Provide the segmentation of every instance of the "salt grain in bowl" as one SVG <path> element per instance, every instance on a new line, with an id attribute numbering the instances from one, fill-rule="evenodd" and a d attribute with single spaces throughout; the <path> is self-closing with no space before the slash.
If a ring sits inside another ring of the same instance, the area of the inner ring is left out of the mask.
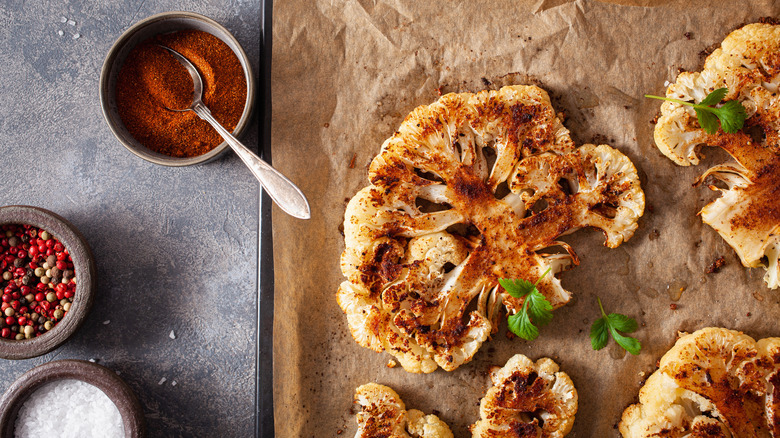
<path id="1" fill-rule="evenodd" d="M 76 379 L 63 379 L 45 384 L 35 391 L 24 403 L 18 412 L 15 424 L 15 438 L 36 438 L 44 436 L 56 436 L 62 438 L 88 438 L 92 437 L 109 438 L 121 438 L 125 437 L 121 415 L 117 407 L 103 391 L 91 384 Z"/>

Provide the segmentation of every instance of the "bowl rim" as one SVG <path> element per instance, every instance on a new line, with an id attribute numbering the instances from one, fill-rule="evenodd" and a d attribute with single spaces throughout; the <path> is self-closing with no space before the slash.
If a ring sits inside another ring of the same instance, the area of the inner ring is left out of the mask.
<path id="1" fill-rule="evenodd" d="M 0 338 L 0 358 L 15 360 L 32 358 L 48 353 L 63 344 L 77 331 L 84 322 L 92 306 L 97 285 L 97 270 L 92 252 L 85 238 L 74 225 L 59 215 L 44 208 L 21 205 L 0 206 L 0 225 L 13 224 L 28 224 L 48 231 L 67 248 L 73 262 L 78 279 L 72 306 L 65 316 L 52 330 L 31 339 L 15 340 Z"/>
<path id="2" fill-rule="evenodd" d="M 14 436 L 15 422 L 20 409 L 26 400 L 37 390 L 44 385 L 57 380 L 72 379 L 83 381 L 96 387 L 103 391 L 116 406 L 120 413 L 125 434 L 125 438 L 138 438 L 144 436 L 145 428 L 143 409 L 137 397 L 128 384 L 110 369 L 95 363 L 78 359 L 66 359 L 48 362 L 30 369 L 15 380 L 0 398 L 0 436 Z"/>
<path id="3" fill-rule="evenodd" d="M 227 142 L 223 141 L 207 153 L 193 157 L 180 158 L 176 157 L 168 157 L 161 154 L 154 155 L 138 147 L 124 138 L 117 129 L 117 124 L 122 123 L 112 117 L 107 96 L 107 87 L 114 64 L 119 53 L 136 32 L 162 21 L 180 18 L 200 21 L 219 30 L 225 35 L 221 36 L 208 32 L 220 40 L 229 40 L 229 46 L 236 55 L 242 66 L 247 85 L 247 94 L 243 112 L 232 134 L 237 137 L 241 136 L 249 126 L 251 122 L 255 104 L 256 83 L 250 61 L 242 46 L 231 32 L 217 21 L 198 13 L 186 11 L 169 11 L 156 14 L 140 20 L 123 32 L 113 43 L 107 53 L 101 69 L 99 84 L 99 96 L 101 109 L 104 119 L 115 138 L 127 149 L 135 155 L 148 161 L 156 164 L 174 167 L 187 166 L 209 162 L 215 159 L 229 148 Z"/>

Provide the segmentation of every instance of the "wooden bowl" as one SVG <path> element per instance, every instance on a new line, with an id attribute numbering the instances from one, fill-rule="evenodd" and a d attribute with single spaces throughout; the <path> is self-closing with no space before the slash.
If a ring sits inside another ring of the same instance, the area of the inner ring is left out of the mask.
<path id="1" fill-rule="evenodd" d="M 46 230 L 62 243 L 68 251 L 73 262 L 77 281 L 75 293 L 70 310 L 50 331 L 31 339 L 15 340 L 0 338 L 0 358 L 11 359 L 26 359 L 42 355 L 56 348 L 63 343 L 81 326 L 92 304 L 97 285 L 97 272 L 92 252 L 83 236 L 75 227 L 62 217 L 50 211 L 36 207 L 15 205 L 0 207 L 0 225 L 9 224 L 28 224 Z"/>
<path id="2" fill-rule="evenodd" d="M 37 390 L 42 386 L 53 381 L 65 379 L 74 379 L 88 383 L 102 390 L 114 403 L 120 412 L 126 438 L 139 438 L 144 436 L 145 428 L 143 410 L 137 398 L 132 390 L 114 371 L 97 364 L 81 360 L 59 360 L 43 364 L 28 371 L 16 380 L 3 395 L 0 401 L 0 436 L 7 437 L 14 437 L 14 429 L 17 416 L 24 402 Z"/>

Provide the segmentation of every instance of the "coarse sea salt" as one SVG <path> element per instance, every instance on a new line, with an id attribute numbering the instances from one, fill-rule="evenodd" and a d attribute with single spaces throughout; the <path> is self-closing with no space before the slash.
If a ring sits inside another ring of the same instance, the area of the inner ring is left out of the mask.
<path id="1" fill-rule="evenodd" d="M 103 391 L 91 384 L 76 379 L 63 379 L 45 384 L 38 389 L 24 402 L 17 415 L 15 423 L 15 438 L 22 438 L 48 436 L 56 436 L 60 438 L 124 438 L 124 432 L 121 415 L 116 406 Z"/>

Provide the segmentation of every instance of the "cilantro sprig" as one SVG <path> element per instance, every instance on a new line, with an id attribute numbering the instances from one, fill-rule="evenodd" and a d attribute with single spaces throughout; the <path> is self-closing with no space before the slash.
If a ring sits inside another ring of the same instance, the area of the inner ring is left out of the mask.
<path id="1" fill-rule="evenodd" d="M 545 296 L 541 294 L 537 288 L 537 284 L 551 271 L 549 267 L 535 283 L 520 279 L 499 279 L 499 283 L 513 298 L 525 298 L 521 309 L 517 313 L 508 316 L 508 327 L 511 332 L 520 337 L 526 340 L 535 340 L 539 335 L 539 331 L 536 325 L 543 326 L 549 323 L 552 318 L 552 306 Z"/>
<path id="2" fill-rule="evenodd" d="M 636 339 L 632 337 L 623 335 L 618 332 L 631 333 L 637 330 L 638 326 L 636 320 L 625 315 L 616 313 L 611 313 L 607 315 L 603 307 L 601 300 L 598 296 L 597 299 L 602 316 L 592 324 L 590 332 L 591 345 L 594 350 L 599 350 L 605 347 L 608 341 L 609 335 L 611 335 L 617 344 L 633 355 L 638 355 L 641 349 L 641 343 Z"/>
<path id="3" fill-rule="evenodd" d="M 714 107 L 721 102 L 728 92 L 728 88 L 719 88 L 710 93 L 698 104 L 693 103 L 671 98 L 652 95 L 645 95 L 646 98 L 650 98 L 675 102 L 684 105 L 692 106 L 696 113 L 700 125 L 707 133 L 712 134 L 718 130 L 718 119 L 724 132 L 729 133 L 734 133 L 743 127 L 747 115 L 744 106 L 737 100 L 732 100 L 725 103 L 719 107 Z"/>

